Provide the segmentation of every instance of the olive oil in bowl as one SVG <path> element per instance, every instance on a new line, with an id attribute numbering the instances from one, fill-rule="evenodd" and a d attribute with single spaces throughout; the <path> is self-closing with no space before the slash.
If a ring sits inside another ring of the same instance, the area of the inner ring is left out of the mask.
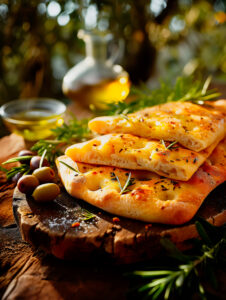
<path id="1" fill-rule="evenodd" d="M 35 141 L 49 137 L 52 134 L 51 129 L 52 129 L 63 124 L 63 114 L 66 109 L 65 105 L 59 101 L 50 99 L 37 99 L 31 100 L 28 99 L 24 100 L 18 100 L 10 102 L 2 106 L 1 110 L 1 114 L 4 122 L 7 127 L 10 131 L 18 134 L 23 136 L 26 140 L 31 141 Z"/>

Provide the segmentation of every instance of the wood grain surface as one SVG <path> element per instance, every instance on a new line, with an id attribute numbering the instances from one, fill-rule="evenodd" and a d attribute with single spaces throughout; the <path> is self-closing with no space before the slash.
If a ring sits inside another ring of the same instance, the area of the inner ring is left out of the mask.
<path id="1" fill-rule="evenodd" d="M 194 224 L 198 217 L 204 218 L 216 225 L 223 225 L 226 221 L 226 184 L 224 183 L 212 192 L 204 202 L 195 217 L 188 223 L 182 226 L 173 226 L 157 224 L 149 224 L 142 222 L 121 217 L 114 223 L 114 217 L 117 217 L 94 207 L 81 200 L 73 198 L 61 187 L 62 192 L 53 203 L 38 204 L 32 199 L 21 193 L 16 189 L 14 193 L 13 202 L 13 206 L 14 214 L 20 229 L 23 239 L 36 247 L 40 247 L 46 251 L 61 259 L 72 259 L 76 256 L 83 260 L 87 259 L 88 256 L 97 257 L 105 257 L 109 259 L 113 259 L 118 263 L 133 263 L 139 261 L 143 261 L 152 258 L 161 251 L 160 238 L 165 237 L 169 238 L 182 250 L 189 248 L 189 240 L 198 236 Z M 82 215 L 85 209 L 95 215 L 95 218 L 89 221 L 84 221 Z M 79 222 L 80 226 L 73 228 L 72 223 Z"/>

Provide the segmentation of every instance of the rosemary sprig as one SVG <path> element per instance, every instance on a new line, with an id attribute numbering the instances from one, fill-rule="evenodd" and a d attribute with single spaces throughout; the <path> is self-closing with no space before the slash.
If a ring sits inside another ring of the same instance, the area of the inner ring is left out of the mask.
<path id="1" fill-rule="evenodd" d="M 4 173 L 8 172 L 8 169 L 5 168 L 0 165 L 0 171 L 2 172 L 6 172 Z"/>
<path id="2" fill-rule="evenodd" d="M 131 172 L 129 173 L 126 181 L 123 187 L 122 186 L 120 181 L 117 175 L 113 172 L 110 174 L 112 174 L 111 179 L 113 180 L 117 180 L 120 190 L 120 194 L 123 194 L 130 191 L 128 188 L 130 186 L 134 184 L 135 178 L 131 178 Z"/>
<path id="3" fill-rule="evenodd" d="M 7 179 L 8 180 L 9 180 L 14 177 L 17 173 L 20 173 L 24 175 L 28 174 L 30 171 L 30 166 L 26 164 L 23 164 L 17 167 L 12 167 L 9 171 L 8 169 L 6 173 Z"/>
<path id="4" fill-rule="evenodd" d="M 61 147 L 65 144 L 61 141 L 53 140 L 39 140 L 31 149 L 32 151 L 36 151 L 38 154 L 38 155 L 42 156 L 45 151 L 45 156 L 48 161 L 52 164 L 54 164 L 56 157 L 57 157 L 63 154 L 62 153 Z"/>
<path id="5" fill-rule="evenodd" d="M 173 87 L 169 82 L 163 81 L 160 82 L 160 87 L 156 89 L 149 89 L 144 85 L 139 88 L 132 88 L 130 94 L 135 100 L 128 102 L 109 103 L 107 109 L 100 111 L 95 112 L 102 115 L 118 115 L 122 114 L 125 115 L 139 110 L 144 108 L 168 102 L 179 101 L 183 102 L 188 101 L 201 105 L 208 100 L 214 100 L 221 95 L 214 89 L 207 90 L 211 81 L 211 77 L 208 77 L 203 85 L 201 80 L 196 80 L 194 81 L 192 77 L 178 77 Z"/>
<path id="6" fill-rule="evenodd" d="M 80 175 L 83 175 L 79 170 L 74 168 L 66 163 L 62 161 L 60 161 L 58 162 L 64 165 L 75 172 Z"/>
<path id="7" fill-rule="evenodd" d="M 82 221 L 89 221 L 95 218 L 96 218 L 96 216 L 87 210 L 85 209 L 84 208 L 82 214 L 83 218 Z"/>
<path id="8" fill-rule="evenodd" d="M 47 160 L 52 164 L 54 164 L 56 158 L 62 154 L 62 147 L 76 141 L 83 141 L 91 137 L 91 134 L 88 128 L 88 119 L 78 120 L 75 117 L 69 121 L 68 124 L 63 124 L 63 125 L 52 130 L 54 134 L 55 138 L 55 140 L 41 140 L 36 143 L 30 150 L 35 151 L 39 154 L 38 155 L 42 156 L 44 151 L 46 151 L 45 155 Z"/>
<path id="9" fill-rule="evenodd" d="M 26 161 L 32 158 L 32 156 L 22 156 L 20 157 L 15 157 L 8 160 L 2 163 L 2 165 L 3 165 L 16 162 L 21 162 Z"/>
<path id="10" fill-rule="evenodd" d="M 0 166 L 0 170 L 6 173 L 7 179 L 8 180 L 12 179 L 17 173 L 20 173 L 24 175 L 28 174 L 30 171 L 30 166 L 27 164 L 21 164 L 20 166 L 14 167 L 13 167 L 9 170 L 4 168 Z M 2 163 L 2 165 L 8 164 L 11 163 L 19 162 L 23 163 L 24 161 L 28 161 L 33 156 L 23 156 L 19 157 L 15 157 L 8 160 Z"/>
<path id="11" fill-rule="evenodd" d="M 66 143 L 67 144 L 69 144 L 76 141 L 82 141 L 86 140 L 91 137 L 91 133 L 88 127 L 88 123 L 89 119 L 87 119 L 77 120 L 75 116 L 73 116 L 73 117 L 66 125 L 65 122 L 62 126 L 54 128 L 52 131 L 54 134 L 56 139 Z"/>
<path id="12" fill-rule="evenodd" d="M 202 299 L 206 299 L 204 288 L 200 281 L 200 270 L 206 269 L 208 274 L 212 279 L 212 285 L 216 287 L 216 280 L 214 274 L 214 265 L 221 260 L 226 261 L 222 251 L 226 248 L 226 226 L 216 227 L 204 220 L 200 219 L 195 224 L 201 240 L 196 240 L 196 255 L 186 255 L 180 252 L 173 243 L 166 239 L 161 240 L 163 245 L 170 253 L 170 256 L 177 260 L 178 264 L 176 268 L 165 270 L 135 271 L 131 274 L 146 281 L 148 279 L 150 281 L 143 284 L 137 288 L 137 292 L 142 294 L 146 299 L 153 299 L 155 300 L 162 297 L 166 300 L 176 295 L 182 295 L 182 292 L 186 290 L 186 288 L 191 287 L 196 288 Z"/>

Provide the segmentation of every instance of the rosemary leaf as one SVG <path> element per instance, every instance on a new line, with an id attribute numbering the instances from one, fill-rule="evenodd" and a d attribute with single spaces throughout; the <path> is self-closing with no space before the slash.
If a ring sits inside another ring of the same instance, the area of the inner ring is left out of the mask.
<path id="1" fill-rule="evenodd" d="M 0 166 L 0 171 L 5 172 L 5 173 L 8 172 L 8 169 L 4 168 L 5 167 Z"/>
<path id="2" fill-rule="evenodd" d="M 127 187 L 130 185 L 131 173 L 131 171 L 129 174 L 126 182 L 122 189 L 121 188 L 120 194 L 122 194 L 128 191 Z M 121 184 L 120 185 L 121 187 Z"/>
<path id="3" fill-rule="evenodd" d="M 35 151 L 39 154 L 38 155 L 42 156 L 45 150 L 45 156 L 48 161 L 53 165 L 55 162 L 56 157 L 60 156 L 63 152 L 62 151 L 62 147 L 76 141 L 82 141 L 86 140 L 91 137 L 90 129 L 89 131 L 88 126 L 88 119 L 78 120 L 75 117 L 69 121 L 68 124 L 64 124 L 51 130 L 54 132 L 55 140 L 41 140 L 36 143 L 30 150 Z"/>
<path id="4" fill-rule="evenodd" d="M 196 224 L 195 222 L 196 228 L 200 237 L 204 240 L 206 244 L 210 246 L 212 243 L 209 237 L 204 228 L 200 222 L 196 222 Z"/>
<path id="5" fill-rule="evenodd" d="M 20 173 L 24 175 L 28 174 L 30 171 L 30 166 L 26 164 L 23 164 L 17 167 L 14 167 L 9 170 L 7 170 L 6 175 L 8 180 L 9 180 L 13 177 L 18 173 Z"/>
<path id="6" fill-rule="evenodd" d="M 66 163 L 62 161 L 60 161 L 58 162 L 64 165 L 70 169 L 74 171 L 80 175 L 82 175 L 82 174 L 79 170 L 72 167 Z"/>
<path id="7" fill-rule="evenodd" d="M 95 218 L 96 216 L 87 210 L 83 209 L 83 211 L 82 216 L 85 217 L 81 220 L 85 221 L 89 221 Z"/>
<path id="8" fill-rule="evenodd" d="M 51 130 L 54 134 L 56 139 L 66 143 L 67 144 L 69 144 L 76 141 L 84 141 L 90 138 L 91 137 L 91 133 L 88 127 L 88 123 L 89 119 L 87 119 L 77 120 L 75 116 L 73 116 L 73 117 L 66 125 L 65 123 L 61 126 Z"/>
<path id="9" fill-rule="evenodd" d="M 208 77 L 204 83 L 201 93 L 201 95 L 205 95 L 209 86 L 210 83 L 212 79 L 212 76 L 208 76 Z"/>
<path id="10" fill-rule="evenodd" d="M 201 105 L 205 104 L 205 101 L 210 100 L 214 100 L 221 95 L 221 94 L 216 91 L 216 89 L 212 89 L 208 90 L 209 85 L 211 81 L 211 77 L 207 78 L 203 84 L 201 80 L 195 80 L 191 77 L 178 77 L 174 85 L 170 84 L 170 82 L 164 81 L 160 81 L 160 87 L 156 89 L 148 89 L 144 84 L 139 88 L 132 87 L 130 94 L 135 100 L 125 102 L 111 103 L 107 104 L 107 109 L 99 111 L 94 112 L 101 115 L 118 115 L 122 114 L 125 115 L 139 110 L 144 108 L 168 102 L 181 101 L 181 102 L 188 101 Z"/>
<path id="11" fill-rule="evenodd" d="M 120 190 L 120 194 L 123 194 L 130 191 L 128 188 L 130 186 L 134 184 L 134 180 L 136 179 L 132 178 L 131 177 L 131 171 L 129 174 L 125 183 L 123 187 L 122 186 L 120 181 L 117 175 L 113 172 L 110 174 L 112 174 L 111 176 L 111 180 L 116 180 L 118 183 Z"/>
<path id="12" fill-rule="evenodd" d="M 8 160 L 2 163 L 2 165 L 8 164 L 11 163 L 25 161 L 32 158 L 32 156 L 23 156 L 19 157 L 15 157 Z"/>
<path id="13" fill-rule="evenodd" d="M 154 277 L 164 275 L 168 275 L 172 273 L 172 271 L 168 270 L 160 270 L 154 271 L 155 270 L 151 271 L 134 271 L 133 273 L 134 275 L 138 275 L 142 277 Z"/>
<path id="14" fill-rule="evenodd" d="M 36 145 L 35 143 L 31 149 L 32 151 L 36 151 L 40 157 L 41 156 L 42 156 L 45 151 L 45 156 L 48 161 L 53 165 L 55 163 L 55 159 L 63 153 L 61 149 L 61 148 L 64 144 L 64 142 L 55 140 L 41 140 L 36 143 Z"/>
<path id="15" fill-rule="evenodd" d="M 46 148 L 43 152 L 43 153 L 40 160 L 39 168 L 41 168 L 43 164 L 45 156 L 47 152 L 47 150 Z"/>
<path id="16" fill-rule="evenodd" d="M 117 175 L 115 175 L 115 177 L 118 183 L 120 189 L 120 193 L 121 195 L 122 187 L 121 183 Z"/>
<path id="17" fill-rule="evenodd" d="M 167 148 L 164 140 L 162 138 L 161 142 L 165 148 Z"/>
<path id="18" fill-rule="evenodd" d="M 226 247 L 226 226 L 217 227 L 212 225 L 203 219 L 199 219 L 195 224 L 200 237 L 198 247 L 193 250 L 199 254 L 193 255 L 185 255 L 178 250 L 175 245 L 170 242 L 165 244 L 171 253 L 171 257 L 173 256 L 175 260 L 186 262 L 183 264 L 179 264 L 172 269 L 166 269 L 143 271 L 135 271 L 131 274 L 146 281 L 136 289 L 138 293 L 142 292 L 145 296 L 145 298 L 156 299 L 156 300 L 163 297 L 165 300 L 174 295 L 180 295 L 181 299 L 182 292 L 190 290 L 192 286 L 194 291 L 197 291 L 202 299 L 206 300 L 205 290 L 200 281 L 200 275 L 199 270 L 202 270 L 202 273 L 209 275 L 209 271 L 211 271 L 211 276 L 214 288 L 217 284 L 213 267 L 216 263 L 224 260 L 224 256 L 222 254 Z M 149 278 L 150 282 L 146 282 Z M 213 235 L 214 231 L 216 235 Z"/>
<path id="19" fill-rule="evenodd" d="M 166 147 L 166 149 L 169 149 L 177 143 L 177 141 L 172 142 L 171 144 Z"/>

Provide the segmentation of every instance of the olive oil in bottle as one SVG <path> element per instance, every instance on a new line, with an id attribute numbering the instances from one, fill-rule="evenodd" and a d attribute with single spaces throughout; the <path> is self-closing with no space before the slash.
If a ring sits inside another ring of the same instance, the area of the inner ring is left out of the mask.
<path id="1" fill-rule="evenodd" d="M 100 109 L 105 108 L 107 103 L 123 101 L 127 96 L 129 92 L 130 88 L 130 83 L 127 76 L 121 76 L 117 78 L 110 80 L 110 79 L 102 81 L 99 83 L 81 86 L 78 90 L 68 90 L 66 93 L 67 96 L 74 101 L 79 101 L 84 106 L 89 107 L 91 104 Z"/>
<path id="2" fill-rule="evenodd" d="M 100 109 L 105 108 L 107 103 L 123 101 L 129 93 L 130 87 L 129 75 L 120 65 L 116 65 L 113 63 L 117 55 L 107 58 L 107 47 L 108 41 L 112 39 L 112 34 L 104 34 L 91 32 L 80 30 L 78 36 L 84 40 L 86 44 L 86 58 L 70 69 L 64 77 L 62 88 L 65 95 L 72 100 L 86 107 L 94 106 Z"/>

